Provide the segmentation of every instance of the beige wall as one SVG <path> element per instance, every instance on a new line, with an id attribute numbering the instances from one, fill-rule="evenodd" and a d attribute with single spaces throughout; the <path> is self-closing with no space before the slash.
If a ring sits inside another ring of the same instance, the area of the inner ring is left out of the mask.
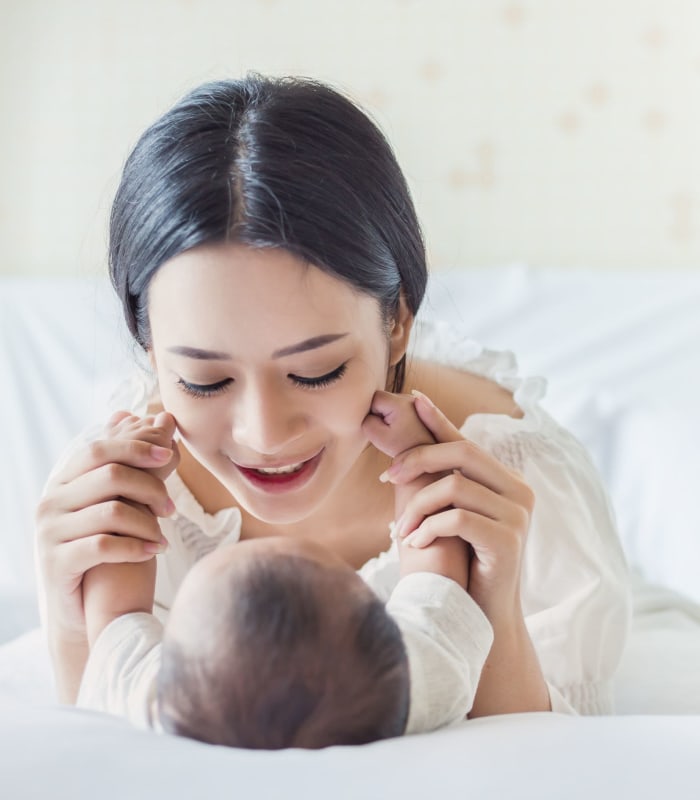
<path id="1" fill-rule="evenodd" d="M 435 267 L 485 265 L 515 260 L 566 267 L 700 266 L 700 1 L 688 0 L 283 0 L 0 0 L 0 176 L 0 272 L 20 274 L 90 273 L 103 270 L 107 212 L 122 161 L 142 128 L 186 90 L 203 80 L 246 72 L 297 73 L 321 77 L 349 91 L 373 113 L 393 142 L 412 186 Z"/>

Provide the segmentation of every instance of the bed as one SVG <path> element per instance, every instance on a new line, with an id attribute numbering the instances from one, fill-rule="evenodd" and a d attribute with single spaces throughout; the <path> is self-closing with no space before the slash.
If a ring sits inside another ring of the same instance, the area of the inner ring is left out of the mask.
<path id="1" fill-rule="evenodd" d="M 697 413 L 700 378 L 700 273 L 663 271 L 629 272 L 557 271 L 514 264 L 498 268 L 443 272 L 433 276 L 423 313 L 466 326 L 472 336 L 492 348 L 515 350 L 523 373 L 548 376 L 547 408 L 588 446 L 609 488 L 631 570 L 635 611 L 632 631 L 615 684 L 616 716 L 576 718 L 550 714 L 510 715 L 461 723 L 437 732 L 358 747 L 264 753 L 220 748 L 134 730 L 119 719 L 56 705 L 36 607 L 32 541 L 33 509 L 49 469 L 68 440 L 85 425 L 102 418 L 109 393 L 129 367 L 132 354 L 109 288 L 100 279 L 0 279 L 0 425 L 5 457 L 0 460 L 0 488 L 5 521 L 0 537 L 0 789 L 4 798 L 189 798 L 195 793 L 203 797 L 408 798 L 431 796 L 573 798 L 585 797 L 700 798 L 700 525 L 696 499 L 700 472 L 700 420 Z"/>

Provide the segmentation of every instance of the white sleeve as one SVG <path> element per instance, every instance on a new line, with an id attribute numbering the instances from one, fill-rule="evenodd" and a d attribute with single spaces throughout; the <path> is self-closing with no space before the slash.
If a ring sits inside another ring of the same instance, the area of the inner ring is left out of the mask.
<path id="1" fill-rule="evenodd" d="M 122 615 L 104 628 L 93 645 L 83 674 L 76 706 L 125 717 L 136 726 L 143 728 L 157 728 L 156 697 L 156 680 L 160 664 L 163 626 L 152 614 L 140 612 Z"/>
<path id="2" fill-rule="evenodd" d="M 464 718 L 472 706 L 480 674 L 493 641 L 492 627 L 481 610 L 463 588 L 450 579 L 440 575 L 420 572 L 407 575 L 398 582 L 387 603 L 387 610 L 397 623 L 401 631 L 408 657 L 410 680 L 410 707 L 406 733 L 426 732 Z"/>
<path id="3" fill-rule="evenodd" d="M 548 418 L 539 430 L 526 431 L 483 444 L 498 458 L 521 473 L 535 494 L 535 506 L 524 554 L 521 595 L 525 620 L 548 686 L 553 710 L 566 713 L 599 714 L 613 712 L 612 678 L 620 660 L 629 627 L 630 601 L 628 573 L 608 497 L 593 463 L 582 445 L 569 433 Z"/>

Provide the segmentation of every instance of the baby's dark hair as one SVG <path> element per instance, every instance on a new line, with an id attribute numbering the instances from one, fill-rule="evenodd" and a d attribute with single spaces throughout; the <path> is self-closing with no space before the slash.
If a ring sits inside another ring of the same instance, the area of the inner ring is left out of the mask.
<path id="1" fill-rule="evenodd" d="M 244 571 L 232 572 L 220 618 L 226 626 L 215 625 L 206 636 L 217 636 L 214 658 L 209 647 L 165 634 L 157 689 L 160 720 L 165 731 L 214 744 L 256 749 L 307 748 L 315 749 L 333 745 L 360 744 L 403 734 L 409 711 L 409 677 L 407 657 L 400 631 L 380 600 L 365 585 L 345 587 L 337 571 L 297 554 L 271 554 L 254 560 Z"/>

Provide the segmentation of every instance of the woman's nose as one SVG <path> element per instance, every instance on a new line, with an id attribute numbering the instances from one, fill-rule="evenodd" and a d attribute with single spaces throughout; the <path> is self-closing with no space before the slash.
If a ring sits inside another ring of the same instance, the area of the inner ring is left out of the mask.
<path id="1" fill-rule="evenodd" d="M 234 441 L 251 451 L 261 455 L 274 455 L 284 453 L 294 441 L 303 435 L 307 423 L 305 415 L 295 408 L 284 394 L 270 387 L 258 386 L 250 386 L 241 389 L 233 410 L 232 434 Z"/>

